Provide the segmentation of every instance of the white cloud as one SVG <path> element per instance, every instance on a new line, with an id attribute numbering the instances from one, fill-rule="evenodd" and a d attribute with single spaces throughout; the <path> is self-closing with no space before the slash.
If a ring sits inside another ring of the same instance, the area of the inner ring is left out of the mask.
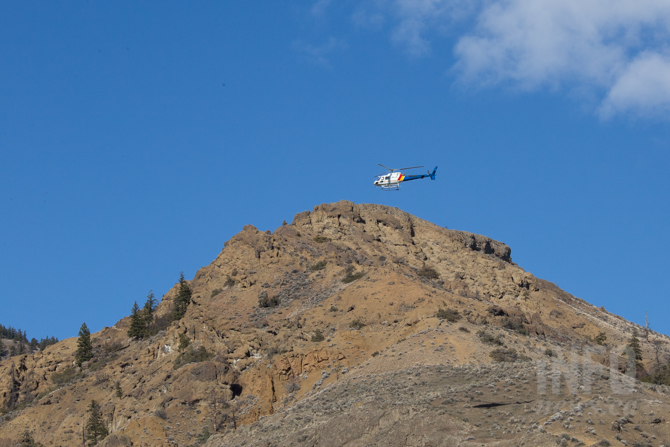
<path id="1" fill-rule="evenodd" d="M 311 11 L 312 15 L 319 17 L 323 16 L 330 5 L 332 1 L 333 0 L 317 0 L 315 4 L 312 6 Z"/>
<path id="2" fill-rule="evenodd" d="M 602 118 L 608 118 L 618 112 L 631 112 L 641 115 L 670 115 L 670 56 L 651 52 L 645 52 L 628 64 L 625 71 L 620 75 L 609 91 L 600 109 Z"/>
<path id="3" fill-rule="evenodd" d="M 294 48 L 299 51 L 305 54 L 316 63 L 325 67 L 331 67 L 328 58 L 327 59 L 328 54 L 336 50 L 346 48 L 346 42 L 331 36 L 323 45 L 314 45 L 298 41 L 294 42 Z"/>
<path id="4" fill-rule="evenodd" d="M 454 47 L 456 62 L 453 71 L 461 82 L 488 86 L 502 84 L 525 90 L 548 88 L 557 90 L 567 88 L 578 92 L 589 88 L 602 98 L 600 113 L 603 119 L 622 112 L 646 115 L 670 112 L 670 56 L 668 52 L 670 32 L 670 0 L 388 0 L 382 3 L 378 0 L 370 3 L 387 16 L 396 20 L 390 35 L 393 41 L 405 47 L 412 56 L 422 56 L 430 53 L 431 41 L 446 28 L 458 29 L 461 34 Z"/>

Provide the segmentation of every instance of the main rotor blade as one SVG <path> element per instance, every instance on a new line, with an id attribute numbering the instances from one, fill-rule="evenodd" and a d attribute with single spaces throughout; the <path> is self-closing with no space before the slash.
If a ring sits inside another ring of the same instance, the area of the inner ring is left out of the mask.
<path id="1" fill-rule="evenodd" d="M 394 171 L 395 169 L 390 168 L 381 164 L 377 164 L 380 166 L 381 166 L 390 171 Z"/>
<path id="2" fill-rule="evenodd" d="M 415 167 L 408 167 L 396 169 L 397 170 L 403 170 L 412 169 L 421 168 L 425 166 L 417 166 Z"/>

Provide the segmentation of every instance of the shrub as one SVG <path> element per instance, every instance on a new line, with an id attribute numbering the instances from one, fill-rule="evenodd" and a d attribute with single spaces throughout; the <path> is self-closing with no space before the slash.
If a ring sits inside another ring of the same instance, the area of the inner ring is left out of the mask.
<path id="1" fill-rule="evenodd" d="M 361 319 L 360 318 L 356 318 L 350 322 L 350 326 L 351 328 L 359 330 L 365 326 L 365 323 L 361 321 Z"/>
<path id="2" fill-rule="evenodd" d="M 503 321 L 503 327 L 511 330 L 523 335 L 527 336 L 528 332 L 521 321 L 519 319 L 506 317 Z"/>
<path id="3" fill-rule="evenodd" d="M 365 276 L 365 272 L 355 272 L 354 268 L 351 264 L 346 270 L 345 272 L 345 276 L 342 280 L 343 283 L 347 284 L 357 280 Z"/>
<path id="4" fill-rule="evenodd" d="M 546 356 L 553 357 L 554 355 L 553 349 L 547 348 L 544 353 Z"/>
<path id="5" fill-rule="evenodd" d="M 300 384 L 296 381 L 298 380 L 292 379 L 294 380 L 289 381 L 286 386 L 286 392 L 288 393 L 292 393 L 296 391 L 300 390 Z"/>
<path id="6" fill-rule="evenodd" d="M 439 309 L 435 315 L 438 318 L 446 320 L 450 322 L 455 322 L 461 319 L 462 318 L 458 311 L 456 310 L 451 309 L 447 308 L 448 309 Z"/>
<path id="7" fill-rule="evenodd" d="M 417 273 L 419 276 L 431 279 L 438 279 L 440 275 L 439 274 L 434 268 L 427 266 L 424 265 Z"/>
<path id="8" fill-rule="evenodd" d="M 115 341 L 111 342 L 107 341 L 109 342 L 105 342 L 102 346 L 102 349 L 105 354 L 110 354 L 118 351 L 122 349 L 123 348 L 123 344 L 119 341 Z"/>
<path id="9" fill-rule="evenodd" d="M 258 300 L 259 298 L 259 307 L 265 308 L 278 306 L 280 304 L 280 300 L 276 297 L 269 298 L 267 291 L 262 291 L 259 295 Z"/>
<path id="10" fill-rule="evenodd" d="M 312 271 L 318 271 L 324 269 L 327 264 L 327 261 L 323 260 L 309 266 L 309 270 Z"/>
<path id="11" fill-rule="evenodd" d="M 317 243 L 321 243 L 330 242 L 331 240 L 331 239 L 325 236 L 318 235 L 312 238 Z"/>
<path id="12" fill-rule="evenodd" d="M 330 310 L 329 308 L 330 312 L 336 312 L 339 310 L 333 305 L 331 305 Z"/>
<path id="13" fill-rule="evenodd" d="M 670 386 L 670 365 L 663 365 L 653 369 L 646 375 L 640 378 L 640 381 L 654 384 Z"/>
<path id="14" fill-rule="evenodd" d="M 493 345 L 504 346 L 504 342 L 502 340 L 500 336 L 494 336 L 488 333 L 483 330 L 479 330 L 477 334 L 482 342 Z"/>
<path id="15" fill-rule="evenodd" d="M 324 340 L 325 338 L 323 334 L 320 330 L 317 329 L 311 339 L 312 342 L 320 342 Z"/>
<path id="16" fill-rule="evenodd" d="M 225 287 L 232 287 L 235 285 L 235 281 L 231 276 L 227 276 L 226 282 L 224 284 Z"/>
<path id="17" fill-rule="evenodd" d="M 380 352 L 376 351 L 372 353 L 372 357 L 375 357 L 379 355 L 379 353 Z"/>
<path id="18" fill-rule="evenodd" d="M 222 292 L 222 289 L 216 288 L 218 289 L 214 289 L 211 293 L 211 299 Z M 234 281 L 233 282 L 234 284 Z"/>
<path id="19" fill-rule="evenodd" d="M 68 367 L 62 371 L 53 373 L 51 377 L 51 381 L 56 385 L 60 386 L 68 383 L 82 377 L 84 375 L 72 367 Z"/>
<path id="20" fill-rule="evenodd" d="M 190 340 L 185 334 L 181 333 L 180 335 L 179 333 L 179 343 L 178 348 L 179 352 L 180 352 L 187 348 L 190 344 Z"/>
<path id="21" fill-rule="evenodd" d="M 594 341 L 599 345 L 603 345 L 607 339 L 607 337 L 605 333 L 604 332 L 600 332 L 595 338 Z"/>
<path id="22" fill-rule="evenodd" d="M 195 350 L 191 346 L 183 352 L 174 360 L 173 369 L 175 370 L 187 364 L 200 362 L 209 360 L 214 354 L 207 351 L 206 348 L 201 346 L 199 349 Z"/>
<path id="23" fill-rule="evenodd" d="M 466 333 L 470 333 L 470 330 L 467 328 L 462 326 L 458 328 L 458 330 Z"/>
<path id="24" fill-rule="evenodd" d="M 156 410 L 154 414 L 161 419 L 166 420 L 168 416 L 167 415 L 167 414 L 163 408 L 160 408 Z"/>
<path id="25" fill-rule="evenodd" d="M 504 348 L 497 348 L 489 354 L 492 359 L 497 362 L 513 362 L 521 360 L 524 361 L 530 360 L 528 357 L 518 354 L 515 349 L 511 348 L 508 349 Z"/>
<path id="26" fill-rule="evenodd" d="M 147 326 L 146 331 L 147 336 L 151 336 L 155 335 L 164 330 L 171 324 L 172 320 L 171 316 L 173 312 L 169 311 L 164 315 L 160 316 L 155 316 L 152 322 Z"/>

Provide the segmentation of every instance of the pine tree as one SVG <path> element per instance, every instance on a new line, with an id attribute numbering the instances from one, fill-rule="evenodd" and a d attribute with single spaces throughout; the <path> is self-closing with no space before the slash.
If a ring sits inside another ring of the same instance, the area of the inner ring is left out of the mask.
<path id="1" fill-rule="evenodd" d="M 90 414 L 86 426 L 86 438 L 89 442 L 89 446 L 94 446 L 108 435 L 108 431 L 104 423 L 101 410 L 99 404 L 94 400 L 92 400 L 88 410 Z"/>
<path id="2" fill-rule="evenodd" d="M 153 315 L 156 305 L 156 300 L 154 297 L 154 293 L 150 290 L 143 308 L 144 326 L 147 330 L 153 321 Z"/>
<path id="3" fill-rule="evenodd" d="M 172 316 L 173 320 L 179 320 L 185 315 L 187 308 L 190 303 L 191 299 L 191 290 L 188 284 L 184 278 L 183 272 L 180 273 L 179 288 L 177 294 L 175 298 L 172 312 Z"/>
<path id="4" fill-rule="evenodd" d="M 33 337 L 30 341 L 30 349 L 31 353 L 35 351 L 37 349 L 38 345 L 38 341 Z"/>
<path id="5" fill-rule="evenodd" d="M 76 358 L 76 362 L 79 367 L 85 362 L 93 358 L 93 349 L 91 340 L 90 336 L 90 332 L 85 323 L 83 323 L 80 329 L 78 334 L 79 336 L 77 344 Z"/>
<path id="6" fill-rule="evenodd" d="M 145 328 L 144 319 L 142 314 L 136 301 L 135 300 L 131 313 L 131 320 L 130 327 L 128 331 L 128 336 L 134 338 L 142 338 L 145 332 Z"/>
<path id="7" fill-rule="evenodd" d="M 637 328 L 633 328 L 633 333 L 631 337 L 627 346 L 632 352 L 635 358 L 635 364 L 636 374 L 644 370 L 644 366 L 642 362 L 643 359 L 642 354 L 642 350 L 638 336 Z"/>

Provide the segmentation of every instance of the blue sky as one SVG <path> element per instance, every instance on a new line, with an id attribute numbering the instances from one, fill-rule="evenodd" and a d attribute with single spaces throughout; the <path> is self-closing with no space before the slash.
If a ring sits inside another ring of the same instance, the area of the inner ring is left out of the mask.
<path id="1" fill-rule="evenodd" d="M 128 314 L 135 299 L 142 304 L 150 288 L 160 297 L 177 281 L 181 270 L 189 279 L 217 256 L 226 241 L 246 224 L 273 230 L 302 210 L 342 199 L 395 206 L 440 225 L 487 235 L 510 245 L 515 263 L 577 296 L 641 324 L 647 309 L 653 329 L 670 333 L 667 278 L 670 146 L 670 58 L 666 49 L 670 8 L 663 2 L 542 0 L 487 1 L 399 0 L 284 2 L 88 2 L 13 2 L 0 6 L 0 278 L 2 283 L 0 323 L 28 330 L 28 336 L 74 336 L 83 321 L 95 332 Z M 371 185 L 379 163 L 392 166 L 439 165 L 437 181 L 412 182 L 399 192 L 383 193 Z"/>

